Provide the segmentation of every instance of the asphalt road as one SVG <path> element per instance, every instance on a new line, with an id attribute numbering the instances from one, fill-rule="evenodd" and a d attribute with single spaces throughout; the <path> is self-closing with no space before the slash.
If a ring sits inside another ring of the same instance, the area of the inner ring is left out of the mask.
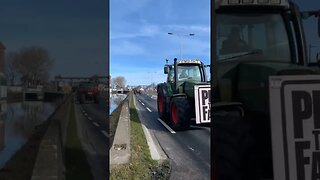
<path id="1" fill-rule="evenodd" d="M 171 161 L 172 163 L 172 170 L 171 174 L 170 179 L 210 179 L 210 128 L 207 127 L 193 126 L 189 130 L 185 131 L 180 131 L 173 133 L 168 130 L 158 119 L 157 105 L 156 101 L 156 97 L 151 97 L 146 94 L 142 93 L 143 94 L 136 94 L 136 103 L 140 119 L 143 118 L 142 120 L 145 124 L 154 140 L 158 142 Z"/>
<path id="2" fill-rule="evenodd" d="M 109 163 L 109 157 L 108 153 L 109 145 L 108 135 L 107 131 L 108 127 L 107 118 L 108 108 L 105 103 L 101 102 L 104 101 L 101 99 L 99 104 L 90 103 L 84 104 L 76 104 L 76 114 L 78 125 L 78 134 L 81 139 L 83 145 L 89 162 L 94 179 L 106 179 L 108 170 L 107 168 Z"/>

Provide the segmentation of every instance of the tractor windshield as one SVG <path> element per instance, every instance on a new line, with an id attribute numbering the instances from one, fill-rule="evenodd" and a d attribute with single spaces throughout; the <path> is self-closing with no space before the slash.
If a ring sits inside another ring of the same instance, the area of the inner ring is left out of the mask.
<path id="1" fill-rule="evenodd" d="M 253 60 L 263 60 L 283 62 L 290 62 L 290 52 L 289 43 L 284 21 L 280 14 L 251 14 L 244 13 L 240 14 L 217 14 L 217 35 L 218 61 L 229 60 L 247 59 L 254 58 Z M 259 57 L 255 55 L 259 53 Z"/>
<path id="2" fill-rule="evenodd" d="M 202 81 L 200 67 L 198 64 L 194 65 L 189 64 L 187 65 L 178 65 L 178 81 L 191 80 L 198 81 Z"/>

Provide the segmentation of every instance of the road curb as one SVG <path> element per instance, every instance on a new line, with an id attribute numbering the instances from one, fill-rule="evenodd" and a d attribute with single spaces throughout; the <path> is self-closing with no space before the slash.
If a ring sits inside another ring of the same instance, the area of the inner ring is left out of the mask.
<path id="1" fill-rule="evenodd" d="M 115 165 L 124 164 L 128 163 L 130 160 L 131 153 L 130 148 L 130 121 L 129 102 L 130 97 L 125 99 L 123 104 L 122 107 L 120 115 L 112 146 L 109 152 L 110 160 L 110 169 Z"/>
<path id="2" fill-rule="evenodd" d="M 141 125 L 144 132 L 145 137 L 148 145 L 152 160 L 163 160 L 167 159 L 167 155 L 166 154 L 163 150 L 157 139 L 153 137 L 151 133 L 145 125 L 144 126 L 143 118 L 141 118 L 139 117 Z M 136 108 L 137 109 L 136 101 L 136 97 L 134 95 L 133 98 L 134 105 Z M 137 115 L 139 116 L 139 114 Z"/>

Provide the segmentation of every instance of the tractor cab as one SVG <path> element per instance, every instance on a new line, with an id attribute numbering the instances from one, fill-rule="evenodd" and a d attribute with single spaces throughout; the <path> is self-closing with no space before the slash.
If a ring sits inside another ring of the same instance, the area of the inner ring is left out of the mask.
<path id="1" fill-rule="evenodd" d="M 317 11 L 300 12 L 298 6 L 291 2 L 284 0 L 216 0 L 216 41 L 217 55 L 215 61 L 217 76 L 217 85 L 219 93 L 217 99 L 228 102 L 239 101 L 243 103 L 245 107 L 255 112 L 268 113 L 268 105 L 265 100 L 267 97 L 268 85 L 268 77 L 272 75 L 317 74 L 316 70 L 309 67 L 308 59 L 302 20 L 313 15 L 317 15 Z"/>
<path id="2" fill-rule="evenodd" d="M 166 64 L 164 68 L 164 73 L 168 75 L 167 78 L 167 83 L 171 84 L 171 89 L 176 90 L 184 84 L 192 84 L 192 86 L 195 84 L 208 81 L 206 79 L 205 65 L 199 60 L 181 60 L 179 61 L 175 61 L 175 63 L 171 65 Z M 183 93 L 183 89 L 181 92 L 181 87 L 179 93 Z"/>
<path id="3" fill-rule="evenodd" d="M 178 62 L 177 63 L 177 80 L 180 81 L 190 80 L 191 81 L 205 82 L 206 81 L 205 79 L 204 72 L 202 67 L 202 63 L 198 60 L 182 60 Z M 174 65 L 167 66 L 168 68 L 168 76 L 167 81 L 170 82 L 174 82 L 175 78 Z"/>

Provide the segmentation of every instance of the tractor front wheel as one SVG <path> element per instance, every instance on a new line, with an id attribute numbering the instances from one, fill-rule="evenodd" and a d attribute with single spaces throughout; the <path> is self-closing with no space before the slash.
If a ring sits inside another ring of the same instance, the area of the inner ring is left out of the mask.
<path id="1" fill-rule="evenodd" d="M 164 120 L 166 120 L 168 116 L 167 109 L 167 105 L 165 93 L 163 89 L 161 88 L 158 89 L 157 104 L 159 117 Z"/>

